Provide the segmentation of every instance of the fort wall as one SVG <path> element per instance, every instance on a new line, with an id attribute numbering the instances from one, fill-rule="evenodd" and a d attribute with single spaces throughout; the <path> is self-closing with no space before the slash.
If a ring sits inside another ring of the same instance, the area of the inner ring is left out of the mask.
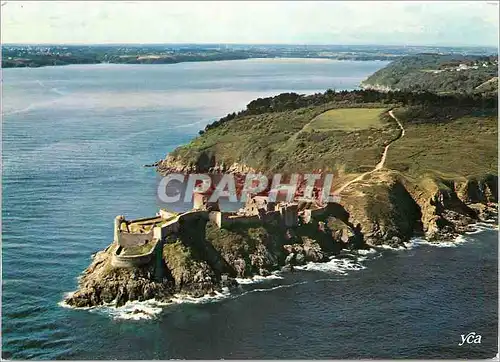
<path id="1" fill-rule="evenodd" d="M 213 222 L 214 223 L 220 228 L 222 225 L 222 212 L 218 211 L 213 211 L 209 213 L 209 221 Z"/>
<path id="2" fill-rule="evenodd" d="M 321 216 L 331 211 L 333 205 L 327 205 L 323 207 L 314 209 L 307 208 L 300 211 L 298 203 L 283 203 L 275 205 L 267 202 L 263 199 L 258 199 L 248 205 L 253 208 L 257 207 L 257 213 L 240 214 L 233 212 L 198 210 L 192 210 L 178 215 L 161 209 L 157 216 L 128 221 L 122 216 L 116 216 L 115 221 L 115 248 L 113 252 L 112 265 L 116 267 L 136 267 L 161 260 L 155 252 L 162 249 L 163 244 L 167 241 L 168 236 L 180 232 L 182 228 L 188 227 L 198 220 L 209 220 L 213 222 L 220 228 L 236 224 L 262 224 L 274 222 L 279 222 L 288 227 L 296 226 L 300 217 L 304 223 L 309 223 L 312 218 Z M 150 252 L 138 255 L 120 255 L 124 248 L 142 246 L 148 243 L 155 243 Z M 121 230 L 124 222 L 128 224 L 154 225 L 148 232 L 132 232 Z"/>
<path id="3" fill-rule="evenodd" d="M 248 224 L 257 223 L 261 222 L 259 215 L 229 215 L 222 218 L 223 226 L 226 226 L 236 224 Z"/>
<path id="4" fill-rule="evenodd" d="M 117 244 L 122 247 L 128 247 L 141 246 L 147 243 L 152 241 L 154 237 L 154 231 L 153 229 L 146 233 L 133 233 L 118 231 Z"/>
<path id="5" fill-rule="evenodd" d="M 263 223 L 269 223 L 274 221 L 278 221 L 278 223 L 281 219 L 281 215 L 280 211 L 269 211 L 262 214 L 261 215 L 261 219 Z"/>
<path id="6" fill-rule="evenodd" d="M 224 227 L 238 223 L 245 224 L 258 223 L 262 221 L 259 215 L 239 215 L 233 212 L 211 211 L 208 216 L 208 219 L 216 224 L 220 228 Z"/>
<path id="7" fill-rule="evenodd" d="M 133 268 L 138 267 L 149 264 L 154 258 L 155 254 L 158 250 L 158 248 L 163 244 L 157 240 L 152 241 L 155 243 L 149 253 L 137 255 L 120 255 L 123 249 L 123 247 L 117 244 L 114 250 L 112 255 L 111 264 L 113 267 L 126 268 Z"/>
<path id="8" fill-rule="evenodd" d="M 208 220 L 209 216 L 209 212 L 205 210 L 192 210 L 179 215 L 176 219 L 180 222 L 188 222 L 193 220 L 206 219 Z"/>
<path id="9" fill-rule="evenodd" d="M 279 206 L 279 211 L 281 215 L 282 220 L 285 226 L 289 227 L 296 226 L 298 223 L 298 205 L 296 204 L 285 204 Z"/>
<path id="10" fill-rule="evenodd" d="M 154 238 L 158 240 L 164 240 L 166 239 L 168 235 L 174 234 L 179 232 L 180 228 L 180 226 L 177 218 L 173 220 L 172 220 L 161 226 L 154 227 L 153 232 L 154 230 Z"/>

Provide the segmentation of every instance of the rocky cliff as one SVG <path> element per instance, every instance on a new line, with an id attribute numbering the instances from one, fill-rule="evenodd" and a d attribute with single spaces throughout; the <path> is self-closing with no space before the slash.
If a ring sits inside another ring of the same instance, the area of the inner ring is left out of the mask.
<path id="1" fill-rule="evenodd" d="M 80 279 L 78 290 L 65 299 L 68 304 L 79 307 L 94 306 L 109 303 L 121 305 L 130 300 L 158 299 L 167 300 L 177 293 L 185 293 L 197 297 L 237 285 L 235 279 L 267 274 L 284 268 L 288 270 L 308 262 L 322 262 L 340 254 L 341 249 L 359 249 L 382 244 L 399 247 L 415 236 L 424 236 L 431 241 L 446 239 L 451 240 L 470 229 L 472 223 L 497 217 L 498 200 L 497 177 L 498 150 L 496 106 L 485 107 L 485 99 L 469 99 L 473 106 L 465 107 L 466 98 L 459 97 L 448 108 L 430 96 L 423 105 L 394 110 L 399 120 L 384 116 L 385 112 L 376 119 L 358 105 L 354 116 L 324 118 L 319 122 L 317 116 L 331 109 L 343 109 L 337 104 L 310 105 L 285 111 L 260 112 L 256 115 L 237 116 L 211 127 L 187 145 L 179 147 L 163 160 L 155 164 L 159 173 L 245 173 L 259 171 L 266 173 L 308 173 L 318 170 L 339 176 L 342 187 L 340 203 L 331 203 L 325 214 L 313 217 L 310 223 L 288 228 L 276 223 L 234 224 L 221 229 L 204 219 L 183 227 L 166 241 L 153 265 L 135 269 L 113 268 L 110 259 L 114 244 L 97 254 Z M 367 101 L 379 94 L 366 92 Z M 344 91 L 343 99 L 357 94 Z M 368 122 L 368 128 L 360 129 L 360 125 Z M 386 109 L 384 102 L 377 107 Z"/>
<path id="2" fill-rule="evenodd" d="M 349 212 L 351 222 L 360 224 L 367 243 L 374 245 L 385 243 L 393 246 L 402 245 L 412 237 L 417 236 L 424 236 L 431 241 L 447 239 L 452 240 L 458 235 L 471 229 L 470 224 L 480 221 L 496 218 L 498 197 L 497 190 L 497 176 L 490 175 L 480 180 L 464 180 L 458 181 L 428 178 L 413 180 L 396 171 L 384 170 L 374 173 L 361 183 L 353 185 L 347 190 L 341 202 Z"/>
<path id="3" fill-rule="evenodd" d="M 132 269 L 111 267 L 111 252 L 113 245 L 95 255 L 93 261 L 80 278 L 78 290 L 66 298 L 66 303 L 78 307 L 96 306 L 109 303 L 119 306 L 131 300 L 145 300 L 153 298 L 167 302 L 173 295 L 180 293 L 198 297 L 236 286 L 235 278 L 243 278 L 258 275 L 265 276 L 280 269 L 293 270 L 294 266 L 302 265 L 308 262 L 323 262 L 336 255 L 343 249 L 361 249 L 383 244 L 399 248 L 413 236 L 426 236 L 429 241 L 451 240 L 470 229 L 472 223 L 497 217 L 497 176 L 489 175 L 483 178 L 457 181 L 429 179 L 423 179 L 416 182 L 395 171 L 381 170 L 370 175 L 360 182 L 349 186 L 340 204 L 330 204 L 327 214 L 315 218 L 309 223 L 290 228 L 274 223 L 267 224 L 233 225 L 222 229 L 205 220 L 200 220 L 169 237 L 161 251 L 160 271 L 153 265 Z"/>
<path id="4" fill-rule="evenodd" d="M 111 265 L 112 252 L 114 244 L 95 255 L 91 264 L 84 272 L 79 281 L 79 289 L 67 297 L 65 303 L 77 307 L 88 307 L 109 304 L 119 306 L 128 301 L 154 299 L 167 302 L 176 294 L 187 294 L 196 298 L 219 291 L 224 287 L 233 287 L 237 285 L 236 277 L 243 278 L 258 275 L 265 276 L 284 267 L 288 269 L 310 262 L 319 262 L 328 260 L 327 256 L 338 255 L 343 248 L 366 248 L 360 233 L 356 229 L 333 216 L 346 211 L 340 205 L 338 209 L 329 214 L 314 220 L 309 224 L 290 228 L 274 223 L 264 225 L 257 223 L 253 225 L 233 225 L 229 228 L 221 229 L 214 224 L 205 220 L 194 221 L 195 224 L 185 225 L 177 234 L 169 236 L 161 251 L 161 262 L 138 268 L 116 268 Z"/>
<path id="5" fill-rule="evenodd" d="M 201 152 L 190 162 L 186 162 L 184 157 L 172 155 L 168 155 L 165 159 L 158 161 L 155 165 L 159 173 L 164 175 L 170 173 L 182 173 L 186 174 L 193 173 L 252 173 L 256 170 L 246 165 L 235 162 L 230 164 L 226 164 L 223 162 L 218 161 L 212 153 L 205 152 Z"/>

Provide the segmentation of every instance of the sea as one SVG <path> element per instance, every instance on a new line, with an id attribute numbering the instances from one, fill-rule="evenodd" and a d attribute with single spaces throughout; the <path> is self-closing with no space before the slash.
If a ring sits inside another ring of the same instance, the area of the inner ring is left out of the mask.
<path id="1" fill-rule="evenodd" d="M 159 207 L 156 192 L 158 178 L 154 169 L 143 166 L 163 158 L 170 151 L 194 138 L 205 125 L 231 112 L 243 109 L 252 99 L 291 91 L 307 94 L 333 89 L 356 89 L 362 80 L 388 63 L 381 61 L 345 61 L 302 59 L 255 59 L 245 60 L 154 65 L 80 65 L 2 70 L 2 290 L 1 329 L 2 357 L 8 359 L 75 359 L 79 360 L 132 359 L 273 359 L 444 358 L 448 359 L 493 358 L 498 355 L 498 230 L 493 225 L 477 224 L 477 231 L 460 237 L 456 243 L 430 244 L 418 238 L 399 249 L 381 248 L 330 260 L 322 264 L 309 264 L 292 273 L 276 273 L 266 278 L 243 279 L 239 289 L 197 299 L 179 295 L 170 303 L 136 302 L 117 308 L 109 306 L 87 309 L 73 309 L 62 303 L 64 296 L 76 289 L 79 275 L 91 263 L 91 255 L 109 245 L 113 236 L 113 218 L 120 213 L 130 218 L 154 215 Z"/>

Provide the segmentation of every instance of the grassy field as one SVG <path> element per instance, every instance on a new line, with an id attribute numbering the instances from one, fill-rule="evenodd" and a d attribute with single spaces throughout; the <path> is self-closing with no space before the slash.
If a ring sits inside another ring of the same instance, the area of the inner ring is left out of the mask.
<path id="1" fill-rule="evenodd" d="M 333 171 L 342 169 L 349 173 L 363 172 L 372 168 L 379 162 L 385 143 L 395 137 L 399 129 L 393 120 L 379 116 L 383 109 L 381 104 L 367 104 L 365 108 L 355 107 L 352 113 L 350 108 L 341 108 L 336 104 L 327 104 L 322 106 L 310 107 L 289 111 L 263 114 L 236 119 L 221 126 L 206 132 L 189 143 L 176 149 L 171 155 L 182 159 L 185 164 L 199 164 L 202 159 L 209 159 L 214 155 L 219 162 L 229 165 L 236 162 L 247 165 L 256 169 L 271 172 L 309 172 L 319 169 Z M 362 125 L 377 124 L 376 128 L 355 129 L 356 118 L 343 122 L 342 128 L 304 131 L 308 124 L 318 116 L 333 109 L 341 114 L 356 114 Z M 352 126 L 346 126 L 350 121 Z"/>
<path id="2" fill-rule="evenodd" d="M 308 172 L 320 170 L 334 173 L 338 182 L 350 179 L 356 175 L 373 169 L 380 160 L 385 145 L 399 134 L 400 130 L 395 121 L 384 112 L 391 106 L 373 103 L 364 108 L 330 104 L 288 111 L 246 116 L 231 121 L 208 131 L 188 144 L 176 149 L 172 154 L 186 164 L 194 165 L 214 157 L 217 162 L 229 165 L 237 162 L 264 172 Z M 396 108 L 395 113 L 406 129 L 405 136 L 391 145 L 384 168 L 395 170 L 413 178 L 428 177 L 435 178 L 478 177 L 497 172 L 498 151 L 497 142 L 498 129 L 496 113 L 479 108 L 434 105 Z"/>
<path id="3" fill-rule="evenodd" d="M 304 129 L 308 131 L 314 130 L 317 131 L 338 130 L 345 131 L 362 130 L 372 128 L 382 128 L 384 124 L 379 116 L 387 109 L 383 108 L 346 108 L 344 109 L 334 109 L 326 111 L 313 119 Z"/>
<path id="4" fill-rule="evenodd" d="M 415 118 L 418 113 L 399 108 L 395 113 L 402 122 L 406 130 L 406 136 L 394 143 L 388 153 L 386 167 L 405 173 L 411 176 L 428 176 L 442 178 L 480 177 L 490 173 L 496 174 L 498 165 L 498 129 L 497 116 L 477 113 L 472 115 L 444 118 L 439 122 L 434 117 L 431 123 L 421 116 Z"/>

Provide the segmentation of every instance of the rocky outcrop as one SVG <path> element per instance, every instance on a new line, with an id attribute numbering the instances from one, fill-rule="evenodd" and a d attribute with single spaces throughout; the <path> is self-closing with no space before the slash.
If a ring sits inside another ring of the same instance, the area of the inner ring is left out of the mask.
<path id="1" fill-rule="evenodd" d="M 365 180 L 348 188 L 341 202 L 349 213 L 348 221 L 351 225 L 355 224 L 359 225 L 367 244 L 372 245 L 385 244 L 394 247 L 403 246 L 412 236 L 425 236 L 430 240 L 452 240 L 458 235 L 471 230 L 471 224 L 483 220 L 495 218 L 497 214 L 497 176 L 488 176 L 480 180 L 473 179 L 462 181 L 446 180 L 428 177 L 417 180 L 410 180 L 398 172 L 387 170 L 382 170 L 372 174 Z"/>
<path id="2" fill-rule="evenodd" d="M 234 277 L 251 277 L 255 275 L 266 275 L 285 266 L 287 270 L 311 262 L 323 262 L 340 253 L 342 249 L 362 249 L 370 246 L 384 244 L 394 247 L 402 247 L 412 236 L 425 235 L 430 241 L 443 239 L 454 240 L 455 236 L 470 230 L 470 223 L 497 217 L 497 176 L 487 176 L 481 179 L 449 180 L 428 177 L 412 181 L 397 171 L 379 170 L 343 190 L 341 203 L 330 203 L 325 213 L 313 217 L 310 222 L 289 228 L 276 223 L 236 224 L 221 228 L 204 218 L 194 219 L 180 228 L 177 234 L 170 235 L 158 252 L 155 262 L 143 267 L 129 268 L 117 268 L 112 266 L 111 259 L 114 244 L 95 255 L 91 264 L 80 278 L 78 290 L 66 298 L 66 303 L 78 307 L 87 307 L 111 303 L 118 306 L 132 300 L 158 299 L 167 302 L 176 292 L 198 297 L 219 291 L 225 286 L 230 287 L 237 285 Z"/>
<path id="3" fill-rule="evenodd" d="M 172 286 L 169 280 L 159 280 L 154 277 L 155 271 L 153 266 L 147 266 L 133 269 L 112 267 L 111 263 L 113 244 L 105 250 L 96 253 L 91 264 L 84 272 L 79 281 L 79 289 L 67 297 L 65 301 L 69 305 L 77 307 L 89 307 L 112 303 L 117 306 L 121 306 L 130 300 L 136 300 L 140 301 L 154 298 L 158 300 L 163 300 L 168 301 L 172 294 Z"/>
<path id="4" fill-rule="evenodd" d="M 488 219 L 496 216 L 497 195 L 496 190 L 497 176 L 489 176 L 479 181 L 473 179 L 461 181 L 438 179 L 424 179 L 414 188 L 415 198 L 422 212 L 422 220 L 423 230 L 429 240 L 453 239 L 458 235 L 470 230 L 470 224 Z"/>
<path id="5" fill-rule="evenodd" d="M 285 264 L 288 265 L 302 265 L 308 262 L 323 262 L 328 260 L 327 254 L 321 247 L 318 242 L 314 240 L 307 237 L 304 237 L 301 241 L 303 243 L 288 244 L 283 247 L 286 253 Z"/>
<path id="6" fill-rule="evenodd" d="M 389 86 L 378 84 L 371 84 L 363 83 L 363 81 L 360 85 L 360 88 L 366 90 L 373 90 L 386 93 L 387 92 L 395 91 L 399 91 L 399 89 L 389 87 Z"/>
<path id="7" fill-rule="evenodd" d="M 498 203 L 498 176 L 494 175 L 486 175 L 485 177 L 478 179 L 476 178 L 470 179 L 464 182 L 457 184 L 455 188 L 458 196 L 462 201 L 473 204 L 476 203 Z"/>
<path id="8" fill-rule="evenodd" d="M 495 218 L 498 199 L 498 175 L 487 175 L 481 178 L 474 178 L 459 180 L 445 180 L 438 178 L 423 177 L 418 180 L 409 180 L 406 176 L 394 171 L 383 169 L 371 174 L 369 178 L 349 186 L 347 192 L 342 192 L 342 206 L 349 215 L 348 219 L 343 218 L 344 230 L 335 230 L 334 239 L 346 241 L 353 235 L 354 225 L 359 226 L 358 239 L 362 238 L 370 245 L 387 244 L 393 246 L 401 246 L 413 236 L 426 235 L 430 240 L 450 239 L 470 229 L 470 224 L 480 220 Z M 227 166 L 222 163 L 216 163 L 215 158 L 211 158 L 209 171 L 232 172 L 256 172 L 248 166 L 237 164 Z M 194 166 L 182 166 L 176 158 L 168 156 L 162 167 L 169 165 L 178 170 L 194 170 L 200 173 L 199 162 Z M 363 85 L 369 88 L 378 87 L 371 85 Z M 206 155 L 197 160 L 206 159 Z"/>
<path id="9" fill-rule="evenodd" d="M 274 223 L 267 225 L 233 225 L 226 229 L 220 229 L 214 224 L 203 219 L 193 220 L 193 224 L 168 237 L 162 248 L 157 248 L 157 255 L 151 263 L 142 267 L 128 268 L 114 267 L 111 262 L 113 250 L 118 246 L 114 243 L 105 250 L 97 253 L 92 262 L 80 278 L 78 290 L 66 298 L 66 303 L 76 307 L 88 307 L 109 304 L 120 306 L 128 301 L 154 299 L 167 302 L 175 294 L 180 293 L 198 297 L 220 291 L 225 287 L 232 287 L 236 285 L 235 277 L 243 278 L 258 275 L 265 276 L 287 264 L 300 265 L 309 262 L 320 262 L 327 261 L 329 256 L 338 254 L 342 248 L 365 247 L 358 230 L 329 215 L 322 218 L 326 221 L 314 219 L 310 224 L 290 228 Z"/>
<path id="10" fill-rule="evenodd" d="M 349 213 L 349 221 L 352 225 L 356 225 L 359 233 L 363 235 L 367 244 L 374 245 L 387 244 L 393 246 L 400 246 L 414 235 L 422 232 L 420 207 L 406 188 L 398 174 L 385 170 L 372 173 L 368 178 L 357 184 L 353 184 L 346 190 L 341 202 Z"/>
<path id="11" fill-rule="evenodd" d="M 220 274 L 217 275 L 216 270 L 212 269 L 205 260 L 200 260 L 194 256 L 190 248 L 185 246 L 180 242 L 165 245 L 163 254 L 165 263 L 169 271 L 171 279 L 173 282 L 174 292 L 179 293 L 186 293 L 196 297 L 199 297 L 216 291 L 220 282 Z"/>
<path id="12" fill-rule="evenodd" d="M 256 170 L 246 165 L 235 162 L 229 164 L 216 160 L 215 156 L 210 153 L 202 152 L 201 154 L 190 158 L 173 155 L 169 155 L 163 160 L 157 162 L 156 165 L 158 172 L 163 175 L 170 173 L 247 173 L 256 172 Z M 186 159 L 191 159 L 191 161 L 186 161 Z"/>
<path id="13" fill-rule="evenodd" d="M 282 247 L 286 242 L 291 231 L 276 225 L 233 225 L 229 228 L 223 229 L 218 228 L 215 224 L 209 223 L 206 230 L 207 240 L 235 272 L 237 277 L 241 278 L 248 277 L 255 275 L 266 275 L 274 270 L 278 270 L 284 261 L 285 255 Z"/>

